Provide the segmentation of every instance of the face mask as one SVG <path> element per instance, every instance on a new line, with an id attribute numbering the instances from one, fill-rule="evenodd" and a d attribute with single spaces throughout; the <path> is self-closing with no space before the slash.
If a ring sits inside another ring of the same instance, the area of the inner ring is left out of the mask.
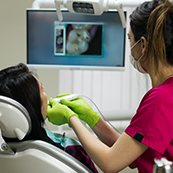
<path id="1" fill-rule="evenodd" d="M 140 61 L 141 59 L 144 55 L 140 55 L 142 56 L 137 60 L 135 60 L 135 59 L 131 54 L 132 47 L 133 48 L 142 40 L 138 40 L 130 49 L 130 56 L 129 54 L 130 61 L 134 68 L 138 70 L 139 72 L 143 73 L 147 73 L 143 68 L 141 65 Z"/>

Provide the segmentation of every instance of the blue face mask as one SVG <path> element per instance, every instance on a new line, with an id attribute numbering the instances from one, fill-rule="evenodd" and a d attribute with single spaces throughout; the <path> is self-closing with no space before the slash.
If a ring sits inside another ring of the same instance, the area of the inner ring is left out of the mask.
<path id="1" fill-rule="evenodd" d="M 133 48 L 142 40 L 138 40 L 130 49 L 130 56 L 129 54 L 130 61 L 134 68 L 138 70 L 139 72 L 143 73 L 147 73 L 143 68 L 141 65 L 140 61 L 144 55 L 143 53 L 140 58 L 137 60 L 135 60 L 135 59 L 131 54 L 132 47 Z"/>

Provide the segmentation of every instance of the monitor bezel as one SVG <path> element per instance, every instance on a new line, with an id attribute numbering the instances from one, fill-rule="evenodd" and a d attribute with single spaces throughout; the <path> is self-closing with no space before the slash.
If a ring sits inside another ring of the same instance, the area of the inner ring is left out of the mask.
<path id="1" fill-rule="evenodd" d="M 123 55 L 124 59 L 123 66 L 119 67 L 120 66 L 92 66 L 74 65 L 61 65 L 55 64 L 57 65 L 51 64 L 32 64 L 28 63 L 28 52 L 27 47 L 28 49 L 27 31 L 28 27 L 26 27 L 26 62 L 27 66 L 31 69 L 51 69 L 68 70 L 86 70 L 103 71 L 124 71 L 126 62 L 125 64 L 126 57 L 125 59 L 126 42 L 126 28 L 124 28 L 124 50 Z M 54 8 L 49 9 L 45 8 L 41 8 L 37 9 L 27 8 L 26 11 L 26 23 L 28 26 L 27 21 L 27 12 L 30 11 L 56 11 L 56 9 Z M 119 12 L 115 9 L 111 9 L 106 12 Z M 60 10 L 62 11 L 60 12 L 70 12 L 66 9 L 64 8 Z M 128 11 L 124 10 L 125 14 L 125 16 L 126 18 L 127 12 Z"/>

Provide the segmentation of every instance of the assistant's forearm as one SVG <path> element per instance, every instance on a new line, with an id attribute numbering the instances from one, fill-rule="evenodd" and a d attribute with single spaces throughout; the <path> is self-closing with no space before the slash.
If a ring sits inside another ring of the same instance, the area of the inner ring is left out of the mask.
<path id="1" fill-rule="evenodd" d="M 101 141 L 110 147 L 114 144 L 119 137 L 120 135 L 115 131 L 101 118 L 99 120 L 92 129 L 94 132 L 98 137 Z"/>
<path id="2" fill-rule="evenodd" d="M 130 136 L 125 133 L 122 134 L 118 139 L 113 146 L 110 147 L 106 145 L 90 133 L 84 126 L 76 116 L 72 116 L 71 118 L 70 116 L 70 122 L 71 126 L 75 132 L 79 139 L 82 145 L 87 153 L 103 172 L 107 172 L 114 173 L 119 171 L 126 167 L 136 160 L 147 148 L 142 144 L 137 141 Z"/>

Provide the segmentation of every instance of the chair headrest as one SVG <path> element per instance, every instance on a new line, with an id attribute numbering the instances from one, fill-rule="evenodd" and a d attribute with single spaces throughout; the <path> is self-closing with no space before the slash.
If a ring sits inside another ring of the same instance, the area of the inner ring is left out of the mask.
<path id="1" fill-rule="evenodd" d="M 0 96 L 0 128 L 2 132 L 2 136 L 4 137 L 11 138 L 17 138 L 20 140 L 22 140 L 26 135 L 30 133 L 31 129 L 31 120 L 28 112 L 27 111 L 21 104 L 14 100 L 10 98 L 4 96 Z"/>

